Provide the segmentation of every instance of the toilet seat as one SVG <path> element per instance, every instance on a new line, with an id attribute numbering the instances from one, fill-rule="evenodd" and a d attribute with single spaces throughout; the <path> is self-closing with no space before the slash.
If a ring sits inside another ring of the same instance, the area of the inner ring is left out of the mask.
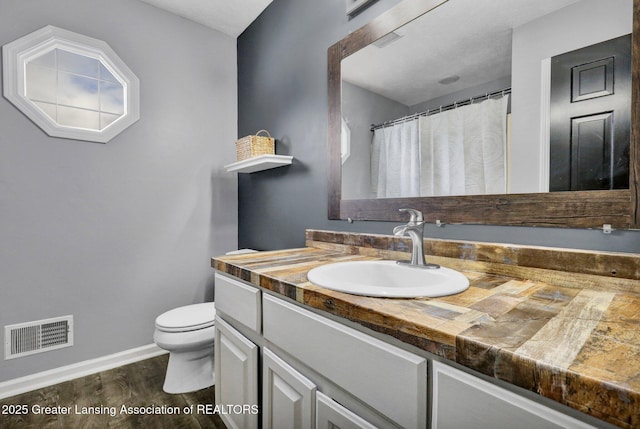
<path id="1" fill-rule="evenodd" d="M 188 305 L 170 310 L 157 317 L 155 322 L 155 326 L 158 330 L 166 332 L 184 332 L 202 329 L 215 325 L 215 303 L 209 302 L 198 304 Z"/>

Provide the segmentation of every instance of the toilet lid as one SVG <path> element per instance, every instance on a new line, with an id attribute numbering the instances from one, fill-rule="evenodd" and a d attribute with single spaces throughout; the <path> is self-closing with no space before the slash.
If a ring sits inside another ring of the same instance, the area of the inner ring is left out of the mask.
<path id="1" fill-rule="evenodd" d="M 206 328 L 214 325 L 216 311 L 214 302 L 205 303 L 189 305 L 173 309 L 162 314 L 156 318 L 155 325 L 160 330 L 168 332 L 173 332 L 188 331 Z"/>

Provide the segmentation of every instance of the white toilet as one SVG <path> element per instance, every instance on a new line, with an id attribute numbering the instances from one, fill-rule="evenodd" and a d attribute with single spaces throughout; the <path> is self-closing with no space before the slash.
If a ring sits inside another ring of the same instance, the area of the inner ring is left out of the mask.
<path id="1" fill-rule="evenodd" d="M 157 346 L 170 352 L 163 390 L 168 393 L 183 393 L 198 390 L 212 386 L 215 382 L 214 366 L 215 306 L 214 302 L 208 302 L 180 307 L 166 312 L 157 317 L 155 324 L 154 341 Z"/>

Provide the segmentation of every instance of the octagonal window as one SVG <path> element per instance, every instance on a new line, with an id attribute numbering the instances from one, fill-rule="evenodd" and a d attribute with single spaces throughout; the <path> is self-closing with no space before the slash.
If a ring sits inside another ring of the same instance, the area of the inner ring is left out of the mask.
<path id="1" fill-rule="evenodd" d="M 138 79 L 107 44 L 102 41 L 50 26 L 3 46 L 4 74 L 4 96 L 51 136 L 102 142 L 106 142 L 139 119 L 139 98 Z"/>

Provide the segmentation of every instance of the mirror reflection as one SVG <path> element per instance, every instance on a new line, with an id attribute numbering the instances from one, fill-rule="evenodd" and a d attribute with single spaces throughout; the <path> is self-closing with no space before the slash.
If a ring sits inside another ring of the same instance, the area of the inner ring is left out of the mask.
<path id="1" fill-rule="evenodd" d="M 342 199 L 359 199 L 451 195 L 469 195 L 628 188 L 631 75 L 630 70 L 630 50 L 632 23 L 632 0 L 607 1 L 603 0 L 450 0 L 441 6 L 393 32 L 343 60 L 341 64 L 343 129 L 349 129 L 349 145 L 343 144 Z"/>
<path id="2" fill-rule="evenodd" d="M 59 48 L 55 48 L 28 61 L 25 66 L 25 81 L 26 97 L 32 102 L 57 124 L 65 126 L 100 131 L 125 114 L 124 87 L 99 59 L 79 54 Z"/>

